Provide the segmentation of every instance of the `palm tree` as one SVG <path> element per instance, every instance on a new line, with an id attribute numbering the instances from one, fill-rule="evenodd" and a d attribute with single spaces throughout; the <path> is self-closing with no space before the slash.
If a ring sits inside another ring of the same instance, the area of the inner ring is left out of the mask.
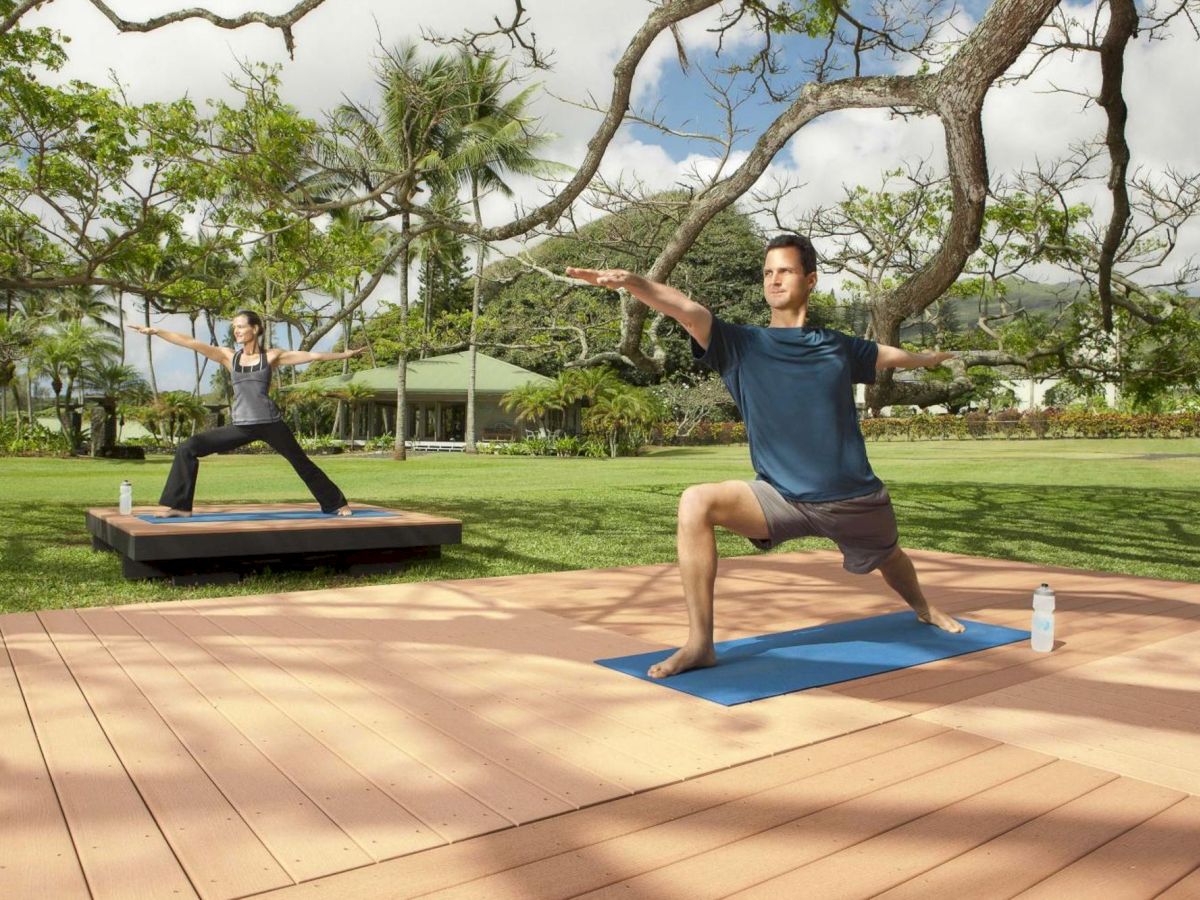
<path id="1" fill-rule="evenodd" d="M 96 291 L 89 287 L 79 286 L 64 289 L 53 294 L 49 308 L 50 315 L 60 322 L 90 322 L 100 330 L 119 337 L 120 324 L 112 321 L 107 316 L 117 311 L 104 297 L 104 292 Z"/>
<path id="2" fill-rule="evenodd" d="M 78 449 L 82 435 L 70 416 L 74 387 L 86 369 L 95 368 L 116 358 L 117 346 L 113 339 L 101 334 L 95 327 L 76 321 L 57 327 L 42 337 L 34 348 L 33 367 L 49 377 L 55 397 L 55 412 L 73 453 Z"/>
<path id="3" fill-rule="evenodd" d="M 192 431 L 196 425 L 201 424 L 207 414 L 207 410 L 199 398 L 186 391 L 175 390 L 160 393 L 151 406 L 152 414 L 161 425 L 165 425 L 165 435 L 171 444 L 177 444 L 179 438 L 187 431 Z"/>
<path id="4" fill-rule="evenodd" d="M 533 422 L 538 424 L 540 430 L 545 431 L 546 418 L 551 412 L 563 409 L 561 403 L 552 390 L 544 386 L 533 383 L 528 383 L 510 391 L 501 398 L 500 404 L 506 411 L 515 412 L 516 422 Z"/>
<path id="5" fill-rule="evenodd" d="M 329 396 L 324 388 L 319 385 L 314 381 L 306 381 L 298 384 L 287 391 L 289 402 L 309 415 L 312 428 L 312 435 L 314 439 L 319 437 L 319 429 L 322 411 L 327 407 Z"/>
<path id="6" fill-rule="evenodd" d="M 433 329 L 434 313 L 440 309 L 451 311 L 462 285 L 463 248 L 460 236 L 454 231 L 443 228 L 433 228 L 414 239 L 413 246 L 418 262 L 420 278 L 419 287 L 424 319 L 423 328 L 424 339 L 420 353 L 422 359 L 429 354 L 430 335 Z M 460 221 L 459 202 L 449 185 L 435 190 L 428 206 L 432 218 L 444 221 Z"/>
<path id="7" fill-rule="evenodd" d="M 611 457 L 617 457 L 621 437 L 648 428 L 661 418 L 661 411 L 653 397 L 642 388 L 628 386 L 623 389 L 600 397 L 587 412 L 586 418 L 590 427 L 607 432 Z"/>
<path id="8" fill-rule="evenodd" d="M 421 61 L 416 44 L 406 43 L 387 54 L 376 75 L 383 103 L 379 114 L 353 103 L 343 104 L 335 113 L 335 122 L 354 139 L 355 148 L 342 151 L 350 156 L 345 165 L 348 179 L 370 187 L 388 179 L 396 179 L 389 198 L 391 208 L 400 210 L 399 303 L 402 322 L 407 323 L 409 315 L 408 277 L 411 261 L 411 204 L 417 193 L 436 184 L 442 176 L 449 117 L 456 98 L 455 65 L 449 57 L 440 55 Z M 397 398 L 394 458 L 401 461 L 406 458 L 407 402 L 406 384 L 408 351 L 402 348 L 397 364 Z"/>
<path id="9" fill-rule="evenodd" d="M 356 437 L 356 422 L 358 418 L 357 411 L 374 397 L 374 391 L 366 385 L 360 382 L 351 381 L 339 388 L 333 395 L 348 403 L 349 409 L 350 439 L 349 443 L 350 449 L 354 449 Z"/>
<path id="10" fill-rule="evenodd" d="M 490 53 L 475 55 L 463 53 L 458 58 L 462 95 L 455 111 L 454 155 L 448 160 L 448 169 L 469 189 L 476 228 L 483 230 L 480 199 L 484 193 L 495 190 L 508 197 L 514 193 L 504 178 L 513 175 L 534 175 L 549 172 L 555 165 L 535 157 L 535 152 L 554 136 L 533 131 L 528 105 L 535 88 L 530 87 L 507 99 L 502 96 L 512 80 L 507 73 L 507 66 Z M 469 362 L 464 452 L 476 453 L 475 396 L 477 365 L 477 331 L 486 247 L 486 241 L 477 238 L 471 321 L 468 350 Z"/>
<path id="11" fill-rule="evenodd" d="M 590 407 L 603 397 L 610 396 L 623 390 L 626 386 L 612 369 L 606 366 L 591 368 L 566 370 L 557 377 L 555 390 L 563 404 L 564 410 L 568 408 L 574 403 L 582 401 L 584 407 Z"/>
<path id="12" fill-rule="evenodd" d="M 125 401 L 145 402 L 150 388 L 140 373 L 131 366 L 116 361 L 105 363 L 91 369 L 83 375 L 84 386 L 93 392 L 93 399 L 105 414 L 105 435 L 115 440 L 117 433 L 117 417 L 119 405 Z M 97 435 L 93 434 L 93 453 L 96 452 Z"/>

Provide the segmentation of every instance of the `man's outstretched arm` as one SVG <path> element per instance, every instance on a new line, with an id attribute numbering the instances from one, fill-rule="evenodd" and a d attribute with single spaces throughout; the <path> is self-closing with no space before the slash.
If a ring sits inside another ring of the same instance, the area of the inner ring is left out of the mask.
<path id="1" fill-rule="evenodd" d="M 597 270 L 568 267 L 565 274 L 595 285 L 615 290 L 624 289 L 641 302 L 653 309 L 678 321 L 700 346 L 707 349 L 712 328 L 712 314 L 704 307 L 677 290 L 665 284 L 651 281 L 639 275 L 620 269 Z"/>
<path id="2" fill-rule="evenodd" d="M 878 354 L 875 366 L 876 370 L 881 370 L 891 368 L 912 369 L 917 368 L 935 368 L 958 354 L 952 352 L 934 351 L 919 353 L 915 353 L 888 345 L 878 344 Z"/>

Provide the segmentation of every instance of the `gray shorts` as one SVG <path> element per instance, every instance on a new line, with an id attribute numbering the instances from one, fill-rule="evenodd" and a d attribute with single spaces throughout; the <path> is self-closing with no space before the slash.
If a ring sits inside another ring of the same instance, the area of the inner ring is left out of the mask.
<path id="1" fill-rule="evenodd" d="M 898 530 L 889 494 L 885 487 L 864 496 L 825 502 L 795 502 L 787 500 L 770 484 L 760 479 L 749 483 L 764 513 L 770 537 L 766 540 L 750 539 L 757 548 L 765 550 L 791 539 L 816 536 L 833 540 L 842 552 L 844 568 L 851 573 L 866 574 L 881 565 L 898 545 Z"/>

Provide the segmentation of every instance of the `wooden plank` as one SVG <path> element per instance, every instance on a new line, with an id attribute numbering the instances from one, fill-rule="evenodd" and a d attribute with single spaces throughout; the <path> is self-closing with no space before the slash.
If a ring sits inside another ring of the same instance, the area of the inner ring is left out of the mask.
<path id="1" fill-rule="evenodd" d="M 0 616 L 0 626 L 44 756 L 93 898 L 187 897 L 198 896 L 109 743 L 104 732 L 40 622 L 32 612 Z M 140 874 L 136 880 L 129 880 L 131 870 Z"/>
<path id="2" fill-rule="evenodd" d="M 445 668 L 424 664 L 406 649 L 403 653 L 391 645 L 385 634 L 381 634 L 371 655 L 342 653 L 339 671 L 391 676 L 408 691 L 416 690 L 439 699 L 465 717 L 480 719 L 531 745 L 527 758 L 515 753 L 507 768 L 496 772 L 492 779 L 505 776 L 542 785 L 537 793 L 542 797 L 550 790 L 577 809 L 595 788 L 601 791 L 598 799 L 608 799 L 676 780 L 668 771 L 650 765 L 513 702 L 504 695 L 456 676 L 457 653 L 443 650 L 438 654 L 447 662 Z M 291 617 L 251 617 L 275 635 L 289 641 L 311 641 L 328 635 L 329 627 L 317 631 Z M 513 810 L 518 823 L 565 811 L 567 807 L 548 808 L 544 802 L 535 810 L 525 813 Z"/>
<path id="3" fill-rule="evenodd" d="M 804 778 L 925 741 L 947 731 L 927 723 L 901 720 L 837 739 L 555 818 L 345 873 L 265 895 L 273 900 L 292 900 L 310 893 L 320 896 L 342 896 L 365 900 L 372 898 L 409 898 L 468 883 L 562 854 L 570 854 L 627 835 L 634 835 L 755 794 L 765 794 Z"/>
<path id="4" fill-rule="evenodd" d="M 478 896 L 514 899 L 522 893 L 535 897 L 587 895 L 592 890 L 604 895 L 656 896 L 665 889 L 657 874 L 670 871 L 675 879 L 694 865 L 706 865 L 709 858 L 719 856 L 730 844 L 768 832 L 804 816 L 826 810 L 891 785 L 984 752 L 990 745 L 949 732 L 890 752 L 754 794 L 657 827 L 552 858 L 486 879 L 432 895 L 440 900 Z M 688 894 L 701 887 L 702 878 L 676 883 Z"/>
<path id="5" fill-rule="evenodd" d="M 1173 885 L 1200 865 L 1200 797 L 1187 797 L 1041 882 L 1019 896 L 1028 900 L 1058 900 L 1063 897 L 1102 897 L 1106 900 L 1140 900 L 1154 897 Z"/>
<path id="6" fill-rule="evenodd" d="M 934 661 L 917 667 L 875 675 L 838 686 L 840 692 L 863 699 L 884 700 L 999 670 L 1047 659 L 1043 654 L 1034 654 L 1028 642 L 1011 644 L 964 656 Z M 1088 644 L 1090 637 L 1111 631 L 1114 622 L 1106 618 L 1101 623 L 1095 620 L 1096 615 L 1126 612 L 1145 603 L 1141 600 L 1113 599 L 1079 602 L 1055 613 L 1059 641 L 1067 634 L 1071 639 L 1071 646 Z M 992 612 L 986 619 L 991 624 L 1028 629 L 1030 613 L 1027 609 L 1016 611 Z M 965 618 L 971 618 L 970 610 L 958 614 Z"/>
<path id="7" fill-rule="evenodd" d="M 1116 631 L 1112 638 L 1096 641 L 1085 652 L 1062 647 L 1051 654 L 1039 654 L 1042 658 L 1024 664 L 962 680 L 931 689 L 912 692 L 889 700 L 888 704 L 915 714 L 922 711 L 977 696 L 1092 662 L 1102 658 L 1126 652 L 1200 629 L 1200 604 L 1179 610 L 1175 620 L 1143 631 L 1130 624 L 1128 632 Z"/>
<path id="8" fill-rule="evenodd" d="M 848 848 L 761 883 L 741 896 L 762 898 L 821 896 L 823 900 L 853 900 L 873 896 L 974 848 L 1035 817 L 1113 780 L 1117 776 L 1062 761 L 1055 761 Z"/>
<path id="9" fill-rule="evenodd" d="M 0 638 L 0 753 L 0 765 L 5 787 L 0 805 L 0 834 L 4 843 L 0 852 L 0 897 L 15 898 L 87 896 L 88 888 L 56 793 L 7 650 Z"/>
<path id="10" fill-rule="evenodd" d="M 880 895 L 880 900 L 926 900 L 937 897 L 969 897 L 973 900 L 1002 900 L 1031 887 L 1178 802 L 1183 794 L 1121 776 L 1091 791 Z"/>
<path id="11" fill-rule="evenodd" d="M 923 719 L 989 737 L 996 740 L 1054 755 L 1185 792 L 1197 793 L 1200 783 L 1196 773 L 1179 767 L 1150 760 L 1126 747 L 1120 749 L 1098 746 L 1095 734 L 1079 734 L 1074 728 L 1069 715 L 1047 716 L 1028 712 L 1010 704 L 987 709 L 991 697 L 983 697 L 976 701 L 983 709 L 965 705 L 937 709 L 921 715 Z"/>
<path id="12" fill-rule="evenodd" d="M 1157 896 L 1157 900 L 1194 900 L 1200 896 L 1200 868 L 1197 868 Z"/>
<path id="13" fill-rule="evenodd" d="M 450 830 L 445 833 L 451 841 L 563 812 L 576 807 L 551 793 L 547 786 L 525 778 L 483 753 L 476 752 L 436 730 L 392 699 L 412 689 L 401 674 L 343 648 L 332 635 L 315 633 L 286 616 L 209 615 L 204 619 L 228 633 L 236 632 L 257 652 L 279 665 L 280 673 L 267 672 L 265 678 L 250 674 L 277 703 L 295 694 L 297 708 L 312 706 L 312 700 L 287 681 L 288 676 L 325 700 L 324 717 L 342 719 L 340 729 L 336 722 L 321 728 L 336 741 L 339 729 L 351 734 L 368 730 L 356 738 L 361 748 L 347 744 L 342 752 L 387 789 L 398 800 L 416 811 L 420 805 L 422 818 Z M 604 797 L 621 796 L 626 791 L 610 786 Z M 388 744 L 371 747 L 371 735 Z M 577 781 L 587 777 L 586 773 L 571 772 Z M 319 649 L 319 655 L 302 649 L 306 645 Z M 565 774 L 559 783 L 569 783 Z M 549 767 L 554 760 L 542 760 Z"/>
<path id="14" fill-rule="evenodd" d="M 568 696 L 589 708 L 608 712 L 619 709 L 622 727 L 690 748 L 677 755 L 690 761 L 695 773 L 793 748 L 899 717 L 898 712 L 815 692 L 727 708 L 643 682 L 592 664 L 597 657 L 646 651 L 647 645 L 535 611 L 506 605 L 485 598 L 476 600 L 476 609 L 488 609 L 486 635 L 468 637 L 459 619 L 438 622 L 422 617 L 418 631 L 409 621 L 395 621 L 368 606 L 358 610 L 318 603 L 305 607 L 317 614 L 335 616 L 339 635 L 352 636 L 344 627 L 351 626 L 360 640 L 388 638 L 403 646 L 405 658 L 415 648 L 434 648 L 443 655 L 476 660 L 480 677 L 496 668 Z M 392 600 L 392 607 L 428 605 L 454 591 L 459 602 L 469 602 L 473 592 L 447 583 L 425 585 L 420 593 L 410 592 Z M 703 752 L 707 759 L 695 760 L 696 752 Z"/>
<path id="15" fill-rule="evenodd" d="M 236 897 L 294 883 L 113 658 L 104 649 L 74 611 L 40 612 L 39 618 L 87 700 L 137 790 L 200 896 L 208 898 Z"/>
<path id="16" fill-rule="evenodd" d="M 354 845 L 375 861 L 424 848 L 441 840 L 384 792 L 222 664 L 208 651 L 170 623 L 162 614 L 146 611 L 122 612 L 123 617 L 148 640 L 273 763 L 347 834 L 340 858 L 352 859 Z M 328 872 L 346 868 L 336 855 L 322 863 Z M 265 661 L 261 665 L 275 668 Z"/>
<path id="17" fill-rule="evenodd" d="M 884 787 L 870 791 L 871 783 L 849 783 L 842 777 L 822 786 L 822 794 L 851 797 L 813 811 L 801 804 L 796 817 L 788 817 L 789 806 L 767 797 L 767 806 L 790 820 L 731 842 L 710 851 L 583 895 L 593 899 L 635 896 L 687 896 L 691 898 L 714 898 L 732 895 L 805 864 L 820 859 L 1049 763 L 1049 757 L 1000 744 L 948 764 L 939 762 L 926 771 L 904 772 L 902 780 L 892 784 L 893 767 L 880 765 L 874 776 Z M 799 896 L 771 892 L 764 897 Z"/>
<path id="18" fill-rule="evenodd" d="M 965 728 L 996 739 L 1044 751 L 1191 793 L 1200 795 L 1200 715 L 1193 707 L 1200 681 L 1191 662 L 1200 647 L 1200 632 L 1151 645 L 1116 659 L 1104 659 L 1060 673 L 923 713 L 922 717 L 950 727 Z M 1110 701 L 1115 687 L 1122 688 L 1119 703 Z"/>
<path id="19" fill-rule="evenodd" d="M 205 696 L 114 610 L 92 608 L 80 612 L 81 616 L 235 808 L 294 880 L 300 881 L 367 864 L 372 860 L 359 846 L 255 746 L 256 742 L 238 730 L 223 712 L 232 690 Z"/>

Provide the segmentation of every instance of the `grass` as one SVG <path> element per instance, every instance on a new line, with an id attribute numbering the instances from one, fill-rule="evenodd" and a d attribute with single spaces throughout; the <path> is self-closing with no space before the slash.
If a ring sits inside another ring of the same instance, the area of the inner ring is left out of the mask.
<path id="1" fill-rule="evenodd" d="M 662 449 L 636 459 L 601 460 L 468 457 L 452 454 L 416 457 L 403 464 L 375 457 L 321 457 L 318 461 L 353 500 L 450 515 L 464 521 L 464 543 L 402 573 L 355 580 L 329 572 L 266 574 L 232 585 L 179 589 L 162 582 L 125 582 L 115 556 L 92 552 L 82 513 L 87 506 L 115 506 L 119 481 L 131 480 L 136 503 L 154 503 L 171 461 L 160 456 L 144 462 L 0 458 L 0 516 L 5 524 L 0 540 L 0 612 L 321 588 L 342 584 L 461 578 L 661 562 L 674 560 L 674 512 L 679 492 L 692 483 L 752 477 L 746 447 Z M 893 496 L 904 546 L 1200 583 L 1200 440 L 1143 440 L 877 443 L 869 446 L 873 464 Z M 203 462 L 197 503 L 310 500 L 289 467 L 273 455 L 214 457 Z M 746 541 L 725 532 L 718 537 L 722 556 L 754 552 Z M 787 544 L 786 549 L 830 544 L 814 540 Z"/>

